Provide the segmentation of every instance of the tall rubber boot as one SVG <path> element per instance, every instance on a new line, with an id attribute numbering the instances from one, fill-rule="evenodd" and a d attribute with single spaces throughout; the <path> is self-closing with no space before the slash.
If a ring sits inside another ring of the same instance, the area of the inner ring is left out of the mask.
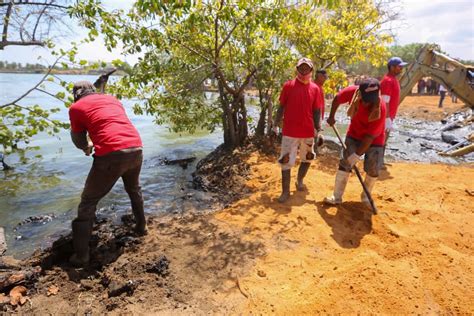
<path id="1" fill-rule="evenodd" d="M 296 187 L 298 191 L 304 191 L 306 190 L 306 186 L 304 185 L 303 180 L 307 173 L 311 164 L 312 163 L 306 162 L 302 162 L 299 167 L 297 177 Z"/>
<path id="2" fill-rule="evenodd" d="M 335 182 L 334 191 L 333 195 L 324 199 L 325 203 L 333 205 L 337 205 L 342 203 L 342 197 L 344 193 L 347 183 L 349 179 L 350 173 L 345 171 L 339 170 L 338 170 L 336 174 Z"/>
<path id="3" fill-rule="evenodd" d="M 92 233 L 92 222 L 86 221 L 78 221 L 74 220 L 72 223 L 73 243 L 74 251 L 75 253 L 70 257 L 69 261 L 73 266 L 78 267 L 82 267 L 88 265 L 90 259 L 89 248 L 89 243 Z"/>
<path id="4" fill-rule="evenodd" d="M 377 177 L 372 177 L 368 175 L 366 175 L 364 182 L 365 185 L 370 194 L 371 193 L 373 189 L 377 179 Z M 368 198 L 364 191 L 362 191 L 361 196 L 361 201 L 370 207 L 370 203 Z"/>
<path id="5" fill-rule="evenodd" d="M 282 192 L 278 200 L 279 203 L 283 203 L 288 200 L 288 199 L 290 195 L 290 183 L 291 173 L 291 169 L 287 170 L 282 170 Z"/>

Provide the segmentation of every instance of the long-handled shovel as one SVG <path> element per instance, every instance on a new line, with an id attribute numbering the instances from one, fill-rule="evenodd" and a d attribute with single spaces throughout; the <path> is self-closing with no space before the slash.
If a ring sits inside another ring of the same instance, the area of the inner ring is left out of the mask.
<path id="1" fill-rule="evenodd" d="M 354 165 L 353 168 L 359 180 L 368 199 L 373 212 L 373 214 L 377 214 L 377 212 L 378 212 L 371 195 L 366 186 L 358 169 L 356 165 Z M 346 146 L 341 137 L 335 125 L 332 126 L 332 127 L 342 146 L 344 150 L 346 150 Z"/>

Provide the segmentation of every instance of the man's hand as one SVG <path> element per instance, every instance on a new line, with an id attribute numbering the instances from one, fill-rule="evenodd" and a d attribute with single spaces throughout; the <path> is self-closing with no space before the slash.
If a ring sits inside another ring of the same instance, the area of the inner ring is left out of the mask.
<path id="1" fill-rule="evenodd" d="M 385 121 L 385 131 L 389 132 L 392 131 L 393 127 L 393 122 L 391 118 L 389 117 L 387 117 Z"/>
<path id="2" fill-rule="evenodd" d="M 93 143 L 89 141 L 88 144 L 87 148 L 83 149 L 84 152 L 86 156 L 90 156 L 92 152 L 93 148 Z"/>
<path id="3" fill-rule="evenodd" d="M 279 134 L 279 130 L 278 126 L 274 126 L 272 129 L 272 130 L 277 136 Z"/>
<path id="4" fill-rule="evenodd" d="M 347 162 L 350 164 L 351 168 L 360 160 L 360 156 L 355 153 L 353 153 L 347 158 Z"/>
<path id="5" fill-rule="evenodd" d="M 333 116 L 329 116 L 327 120 L 327 122 L 330 126 L 334 126 L 334 125 L 336 122 L 334 117 Z"/>

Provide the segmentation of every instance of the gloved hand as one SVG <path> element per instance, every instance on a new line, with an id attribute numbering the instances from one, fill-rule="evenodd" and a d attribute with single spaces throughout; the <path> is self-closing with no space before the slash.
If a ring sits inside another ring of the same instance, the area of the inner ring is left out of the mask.
<path id="1" fill-rule="evenodd" d="M 351 167 L 351 168 L 360 160 L 360 156 L 355 153 L 352 153 L 347 159 L 347 161 Z"/>
<path id="2" fill-rule="evenodd" d="M 393 127 L 393 122 L 391 118 L 389 117 L 387 117 L 385 121 L 385 131 L 389 131 L 388 132 L 392 131 Z"/>

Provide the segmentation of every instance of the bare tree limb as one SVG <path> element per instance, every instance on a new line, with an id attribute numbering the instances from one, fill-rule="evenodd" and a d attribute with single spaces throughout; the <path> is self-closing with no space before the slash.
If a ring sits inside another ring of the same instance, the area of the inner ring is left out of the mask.
<path id="1" fill-rule="evenodd" d="M 40 13 L 35 26 L 33 30 L 32 36 L 32 40 L 35 40 L 35 37 L 38 26 L 41 19 L 43 15 L 46 11 L 48 7 L 49 6 L 45 6 L 42 10 L 41 13 Z"/>
<path id="2" fill-rule="evenodd" d="M 35 88 L 35 90 L 39 91 L 51 96 L 51 97 L 55 98 L 60 101 L 63 102 L 65 101 L 59 98 L 53 94 L 45 90 L 39 88 Z"/>
<path id="3" fill-rule="evenodd" d="M 48 6 L 63 9 L 68 9 L 71 7 L 57 4 L 54 3 L 54 1 L 49 2 L 51 3 L 45 2 L 46 3 L 36 2 L 18 2 L 13 4 L 18 5 L 33 5 L 44 6 Z M 8 3 L 0 3 L 0 7 L 7 6 L 10 4 Z M 12 0 L 11 2 L 13 3 L 14 1 Z"/>
<path id="4" fill-rule="evenodd" d="M 3 49 L 3 43 L 7 42 L 8 30 L 8 26 L 9 28 L 11 14 L 14 2 L 12 1 L 14 0 L 9 0 L 11 1 L 7 4 L 8 6 L 5 17 L 4 18 L 4 25 L 2 35 L 2 41 L 0 44 L 0 49 Z"/>

